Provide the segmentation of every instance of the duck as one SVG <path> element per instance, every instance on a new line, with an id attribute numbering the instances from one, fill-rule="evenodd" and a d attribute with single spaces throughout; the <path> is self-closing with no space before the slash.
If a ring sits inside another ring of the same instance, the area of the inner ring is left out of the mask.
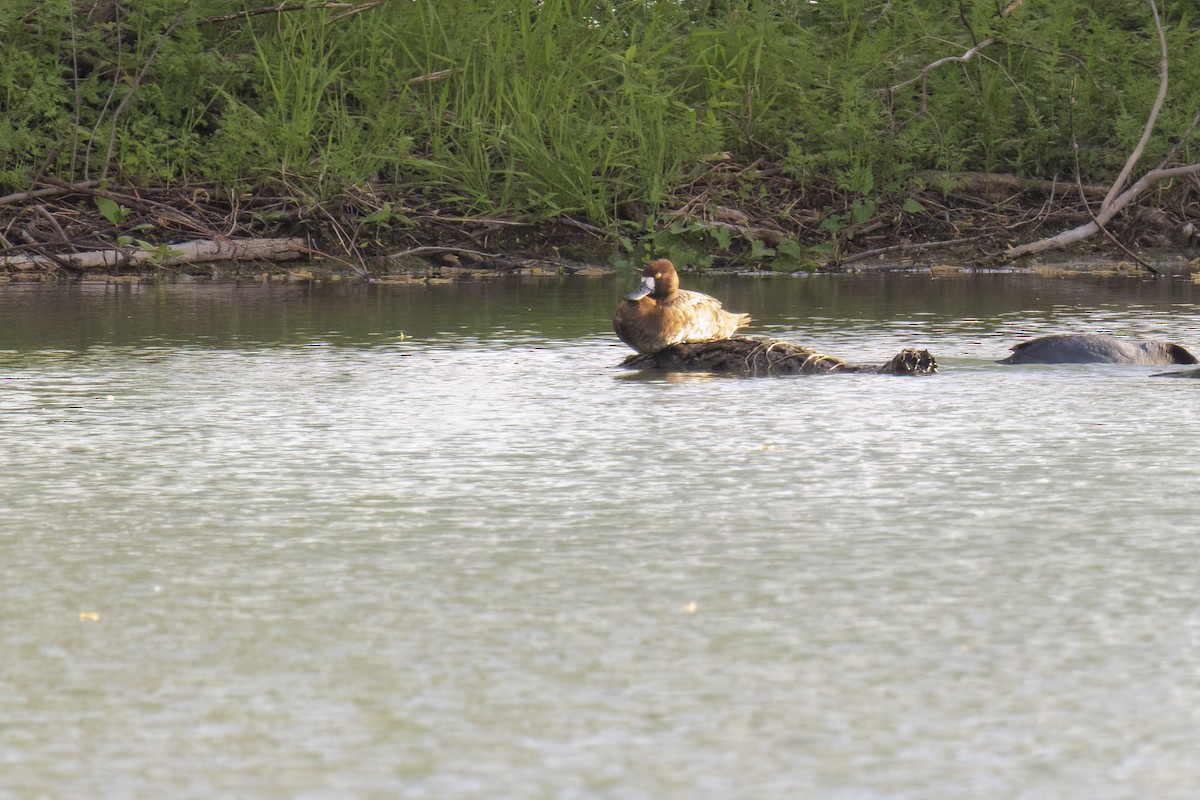
<path id="1" fill-rule="evenodd" d="M 1150 365 L 1195 364 L 1200 363 L 1194 354 L 1178 344 L 1162 341 L 1136 341 L 1120 339 L 1106 335 L 1084 334 L 1055 334 L 1020 343 L 1011 348 L 1012 354 L 996 363 L 1008 364 L 1114 363 Z"/>
<path id="2" fill-rule="evenodd" d="M 656 259 L 642 270 L 640 286 L 620 302 L 613 318 L 613 329 L 620 340 L 639 353 L 648 354 L 655 353 L 675 344 L 729 339 L 738 329 L 751 324 L 750 314 L 727 312 L 716 298 L 698 292 L 679 289 L 679 279 L 674 264 L 669 259 Z"/>

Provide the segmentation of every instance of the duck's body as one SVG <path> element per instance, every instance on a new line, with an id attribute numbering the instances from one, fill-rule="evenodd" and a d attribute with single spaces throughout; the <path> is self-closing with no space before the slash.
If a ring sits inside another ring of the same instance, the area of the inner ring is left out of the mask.
<path id="1" fill-rule="evenodd" d="M 1012 348 L 1012 355 L 998 362 L 1004 364 L 1053 363 L 1116 363 L 1149 365 L 1192 364 L 1200 363 L 1191 352 L 1177 344 L 1161 341 L 1130 341 L 1104 335 L 1080 334 L 1056 334 L 1020 343 Z"/>
<path id="2" fill-rule="evenodd" d="M 654 353 L 674 344 L 727 339 L 738 329 L 750 324 L 750 315 L 724 311 L 720 301 L 702 293 L 679 289 L 677 272 L 670 260 L 660 259 L 650 263 L 643 271 L 641 285 L 620 303 L 613 319 L 614 331 L 621 340 L 639 353 Z"/>

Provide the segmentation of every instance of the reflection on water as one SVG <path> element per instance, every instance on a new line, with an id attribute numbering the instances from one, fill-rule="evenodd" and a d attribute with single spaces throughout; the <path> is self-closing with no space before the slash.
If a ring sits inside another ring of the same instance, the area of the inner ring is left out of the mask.
<path id="1" fill-rule="evenodd" d="M 0 715 L 0 797 L 903 797 L 1191 797 L 1200 775 L 1194 752 L 1200 703 L 1200 615 L 1195 604 L 1194 443 L 1200 424 L 1199 382 L 1152 379 L 1153 367 L 994 365 L 1020 337 L 1066 330 L 1160 337 L 1200 349 L 1194 285 L 1180 281 L 1053 280 L 1003 274 L 940 280 L 904 275 L 866 278 L 691 279 L 771 332 L 855 361 L 883 360 L 905 345 L 931 348 L 944 372 L 924 379 L 863 375 L 749 380 L 626 374 L 607 320 L 626 280 L 525 280 L 429 287 L 9 287 L 0 292 L 0 571 Z"/>

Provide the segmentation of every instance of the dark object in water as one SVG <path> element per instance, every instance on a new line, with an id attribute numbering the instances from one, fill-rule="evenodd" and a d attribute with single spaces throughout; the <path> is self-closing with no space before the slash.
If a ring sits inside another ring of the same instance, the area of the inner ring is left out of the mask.
<path id="1" fill-rule="evenodd" d="M 1170 372 L 1157 373 L 1151 376 L 1153 377 L 1193 378 L 1200 378 L 1200 368 L 1194 369 Z"/>
<path id="2" fill-rule="evenodd" d="M 853 365 L 835 357 L 821 354 L 810 348 L 779 340 L 762 337 L 733 337 L 726 339 L 704 342 L 675 344 L 653 353 L 632 355 L 624 360 L 621 366 L 637 369 L 683 372 L 707 372 L 748 376 L 825 374 L 839 372 L 908 375 L 937 373 L 937 361 L 927 350 L 905 349 L 883 365 Z"/>
<path id="3" fill-rule="evenodd" d="M 1003 364 L 1115 363 L 1151 365 L 1184 364 L 1196 364 L 1200 362 L 1191 352 L 1177 344 L 1160 341 L 1128 341 L 1105 335 L 1079 334 L 1057 334 L 1020 343 L 1012 348 L 1012 355 L 997 362 Z"/>

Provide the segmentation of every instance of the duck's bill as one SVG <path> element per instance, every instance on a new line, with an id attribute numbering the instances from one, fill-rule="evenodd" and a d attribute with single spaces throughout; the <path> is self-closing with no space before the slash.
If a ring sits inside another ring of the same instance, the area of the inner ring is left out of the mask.
<path id="1" fill-rule="evenodd" d="M 645 276 L 642 280 L 638 288 L 627 295 L 625 299 L 635 301 L 645 297 L 652 293 L 655 287 L 655 282 L 653 277 Z"/>

